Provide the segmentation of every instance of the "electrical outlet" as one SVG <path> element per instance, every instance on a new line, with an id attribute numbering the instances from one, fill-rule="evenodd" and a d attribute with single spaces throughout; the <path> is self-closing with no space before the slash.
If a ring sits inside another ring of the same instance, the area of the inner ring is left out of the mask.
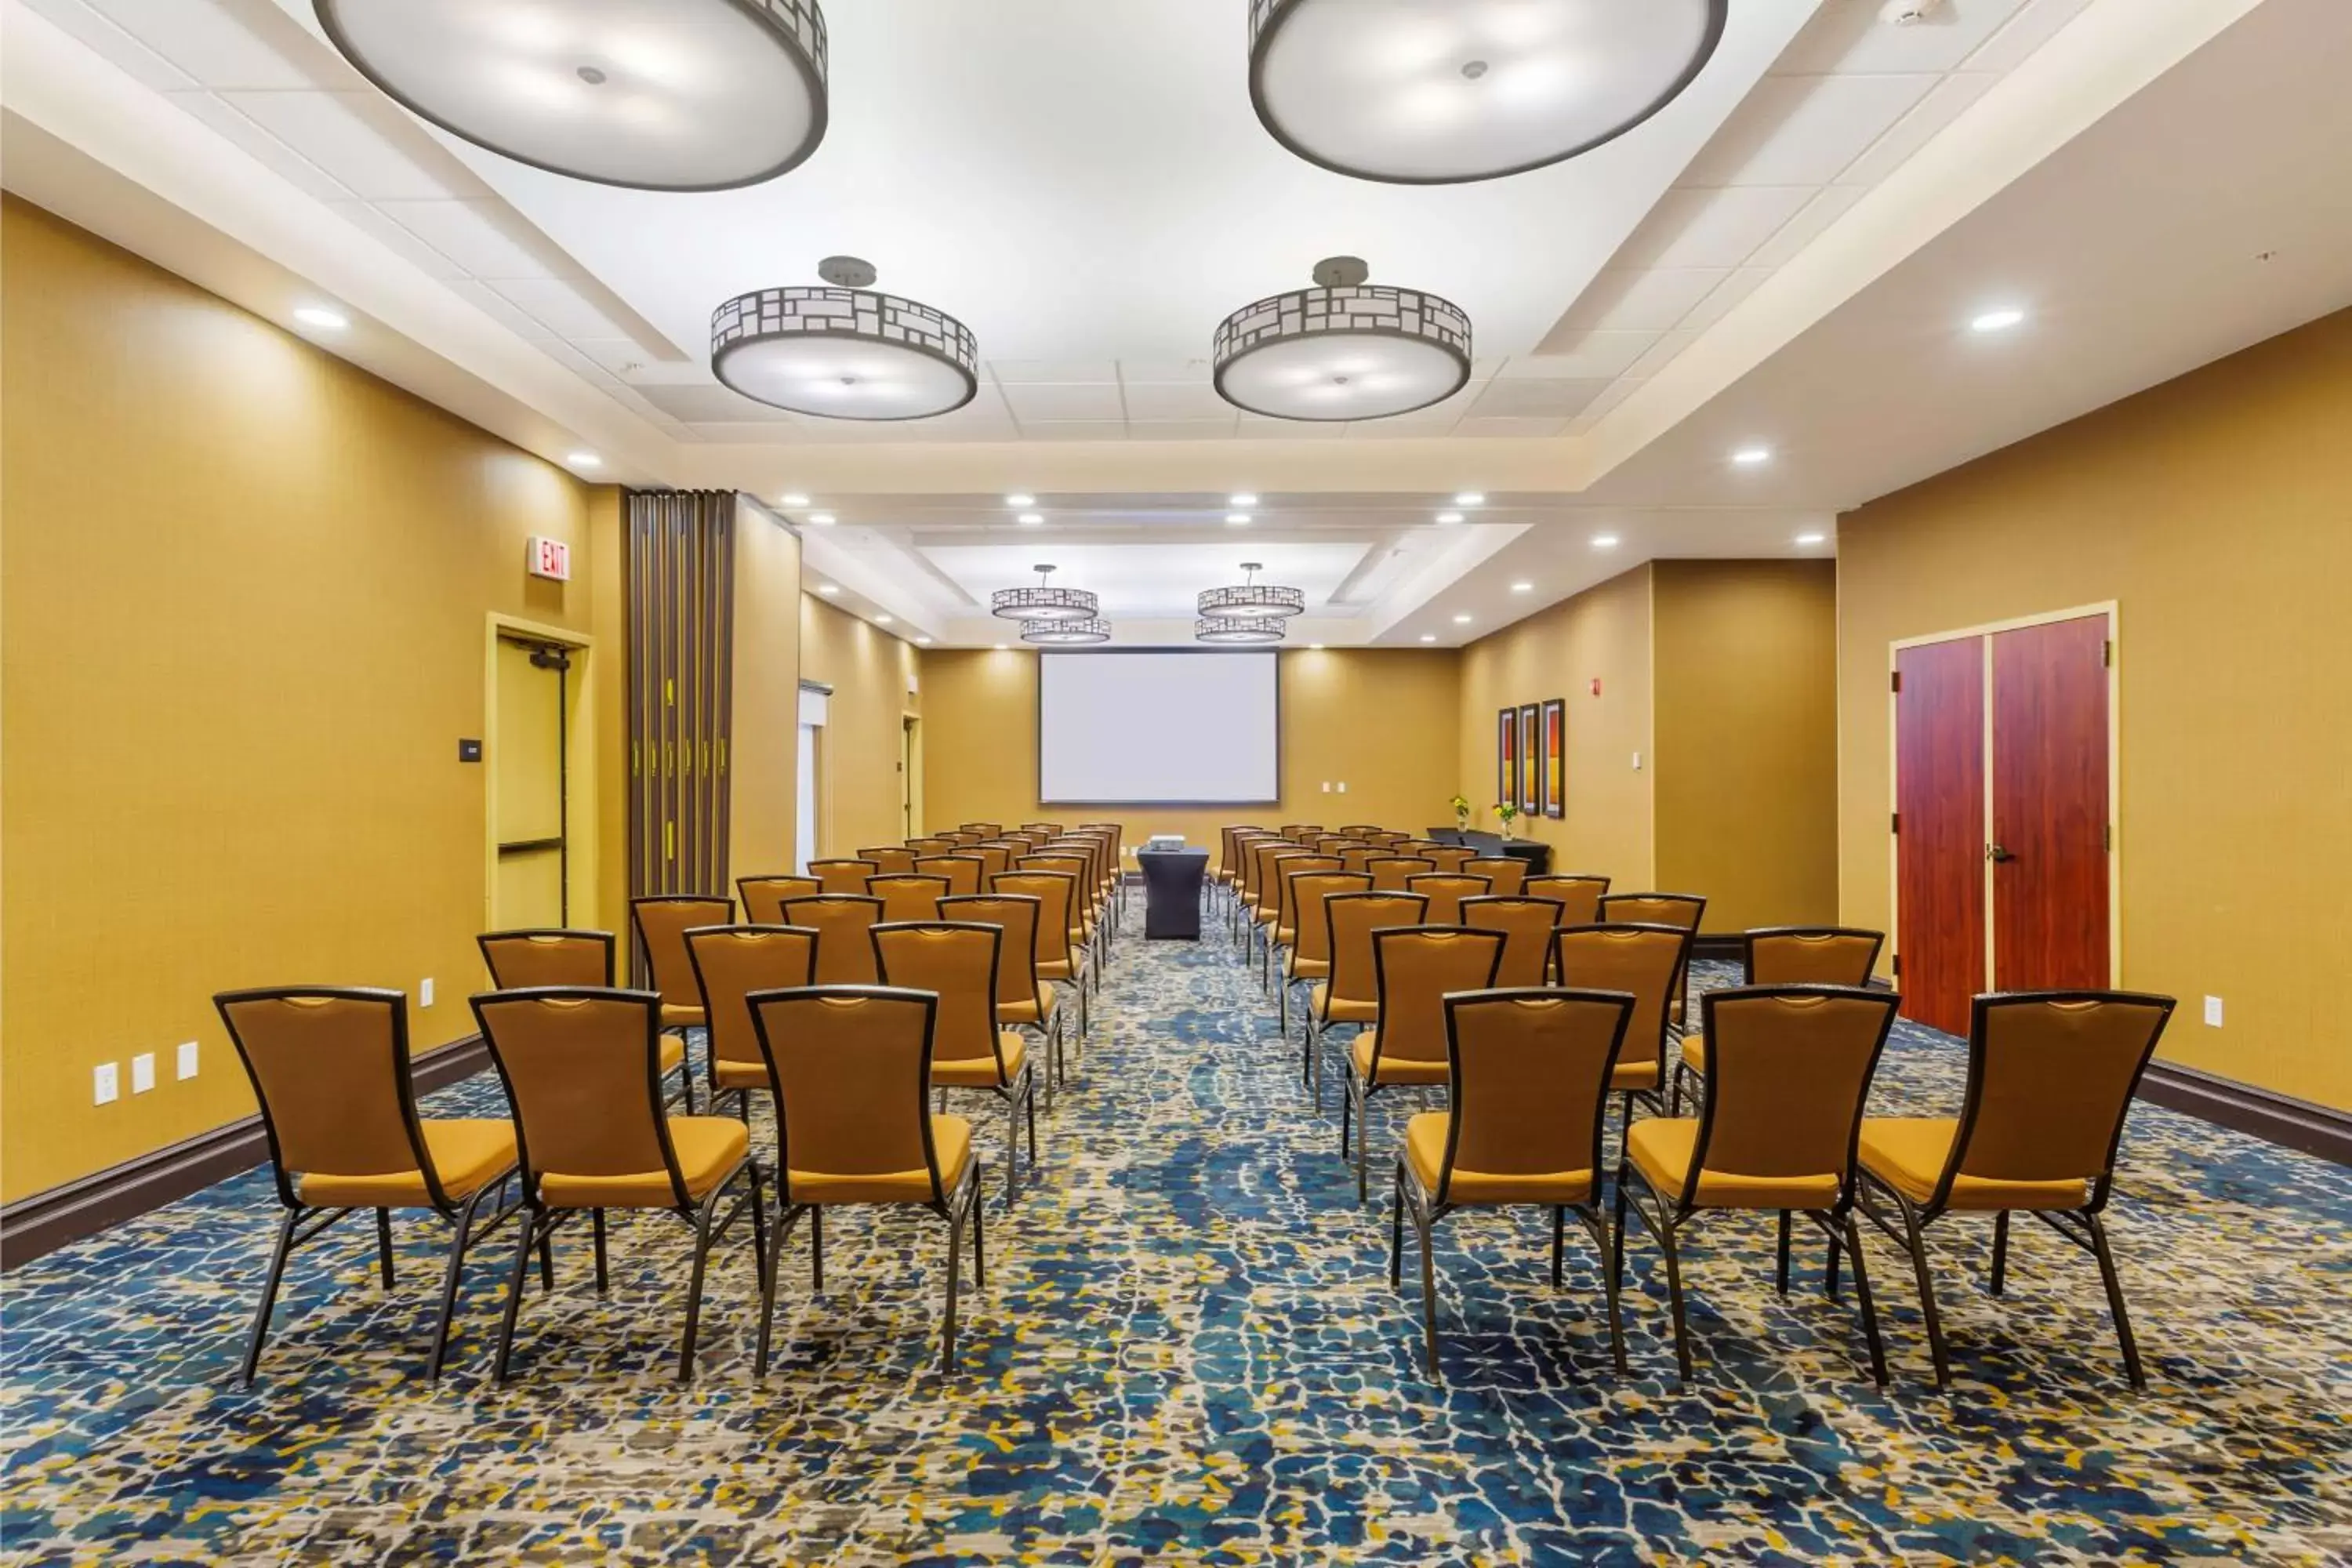
<path id="1" fill-rule="evenodd" d="M 108 1062 L 95 1066 L 93 1079 L 94 1103 L 98 1105 L 111 1103 L 120 1098 L 119 1068 L 117 1063 Z"/>
<path id="2" fill-rule="evenodd" d="M 2206 995 L 2203 1004 L 2203 1022 L 2207 1026 L 2221 1027 L 2223 1024 L 2223 999 L 2218 996 Z"/>
<path id="3" fill-rule="evenodd" d="M 429 1007 L 434 1005 L 435 994 L 435 983 L 432 977 L 425 977 L 421 983 L 419 992 L 419 1007 Z"/>
<path id="4" fill-rule="evenodd" d="M 1632 753 L 1632 766 L 1634 771 L 1640 771 L 1643 765 L 1642 752 L 1636 751 Z"/>
<path id="5" fill-rule="evenodd" d="M 131 1089 L 134 1094 L 149 1092 L 154 1089 L 156 1081 L 156 1058 L 153 1052 L 136 1054 L 131 1059 Z"/>
<path id="6" fill-rule="evenodd" d="M 194 1040 L 179 1044 L 176 1054 L 176 1078 L 183 1080 L 196 1077 L 199 1069 L 199 1043 Z"/>

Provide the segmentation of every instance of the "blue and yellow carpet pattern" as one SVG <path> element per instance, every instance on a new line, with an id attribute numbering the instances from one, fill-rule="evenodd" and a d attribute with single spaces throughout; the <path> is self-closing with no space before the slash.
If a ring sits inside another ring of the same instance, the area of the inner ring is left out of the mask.
<path id="1" fill-rule="evenodd" d="M 1629 1240 L 1630 1378 L 1611 1376 L 1594 1261 L 1572 1226 L 1567 1288 L 1547 1284 L 1547 1229 L 1538 1216 L 1457 1216 L 1440 1230 L 1444 1386 L 1419 1371 L 1416 1296 L 1386 1284 L 1386 1203 L 1360 1209 L 1338 1148 L 1335 1095 L 1314 1114 L 1253 973 L 1215 937 L 1201 944 L 1121 942 L 1073 1083 L 1047 1118 L 1042 1179 L 991 1221 L 989 1287 L 968 1297 L 957 1375 L 935 1373 L 943 1228 L 927 1216 L 838 1215 L 827 1230 L 827 1292 L 813 1295 L 803 1238 L 787 1264 L 776 1364 L 763 1385 L 750 1375 L 756 1289 L 747 1239 L 727 1246 L 709 1279 L 700 1378 L 672 1381 L 687 1252 L 674 1221 L 616 1221 L 613 1291 L 595 1296 L 583 1234 L 560 1238 L 557 1293 L 526 1300 L 513 1384 L 486 1378 L 507 1249 L 493 1246 L 469 1269 L 451 1373 L 436 1389 L 421 1377 L 443 1230 L 426 1217 L 404 1224 L 398 1287 L 382 1290 L 362 1219 L 296 1258 L 257 1386 L 235 1386 L 236 1359 L 275 1222 L 258 1171 L 26 1267 L 5 1279 L 5 1550 L 9 1563 L 1090 1564 L 2352 1562 L 2352 1174 L 2148 1107 L 2133 1115 L 2113 1224 L 2151 1384 L 2128 1391 L 2091 1262 L 2031 1225 L 2018 1229 L 2006 1300 L 1984 1292 L 1990 1227 L 1948 1224 L 1936 1263 L 1957 1381 L 1934 1393 L 1908 1267 L 1874 1235 L 1869 1253 L 1896 1381 L 1874 1388 L 1851 1300 L 1824 1300 L 1814 1247 L 1785 1299 L 1772 1290 L 1769 1220 L 1721 1220 L 1696 1233 L 1685 1265 L 1698 1372 L 1677 1390 L 1654 1245 Z M 1956 1105 L 1961 1056 L 1952 1042 L 1905 1026 L 1881 1070 L 1874 1108 L 1896 1112 Z M 498 1105 L 487 1077 L 437 1096 L 435 1110 Z M 1392 1149 L 1404 1101 L 1375 1107 L 1375 1150 Z M 1002 1151 L 1002 1114 L 975 1101 L 983 1158 Z"/>

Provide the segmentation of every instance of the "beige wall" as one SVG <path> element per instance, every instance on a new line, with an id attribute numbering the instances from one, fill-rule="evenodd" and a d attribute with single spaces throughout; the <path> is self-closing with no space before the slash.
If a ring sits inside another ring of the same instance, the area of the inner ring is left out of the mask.
<path id="1" fill-rule="evenodd" d="M 801 546 L 795 534 L 749 500 L 739 500 L 736 523 L 730 773 L 730 880 L 789 870 L 793 856 L 797 790 L 796 756 L 798 689 L 801 668 Z"/>
<path id="2" fill-rule="evenodd" d="M 1457 725 L 1458 659 L 1451 650 L 1294 649 L 1279 653 L 1283 801 L 1273 806 L 1160 810 L 1046 806 L 1037 799 L 1037 657 L 1026 649 L 930 651 L 923 656 L 926 816 L 933 828 L 971 821 L 1120 820 L 1130 846 L 1155 833 L 1175 832 L 1213 847 L 1220 826 L 1238 822 L 1377 823 L 1416 828 L 1443 823 L 1455 784 L 1455 762 L 1444 742 Z M 1326 782 L 1349 785 L 1346 795 L 1321 791 Z"/>
<path id="3" fill-rule="evenodd" d="M 2182 999 L 2161 1051 L 2167 1058 L 2337 1108 L 2352 1106 L 2352 1025 L 2336 994 L 2352 928 L 2352 657 L 2344 639 L 2343 602 L 2352 577 L 2352 312 L 2341 312 L 1857 510 L 1840 526 L 1841 910 L 1850 921 L 1884 927 L 1890 905 L 1887 658 L 1889 641 L 2113 599 L 2117 617 L 2122 983 Z M 2225 1027 L 2200 1022 L 2204 994 L 2225 998 Z"/>
<path id="4" fill-rule="evenodd" d="M 924 710 L 919 693 L 908 692 L 909 678 L 917 675 L 917 650 L 909 644 L 863 619 L 837 610 L 815 595 L 802 597 L 800 678 L 833 688 L 828 722 L 821 747 L 820 822 L 816 837 L 819 857 L 846 856 L 862 846 L 898 843 L 905 838 L 898 770 L 903 718 Z"/>
<path id="5" fill-rule="evenodd" d="M 1734 933 L 1755 926 L 1831 922 L 1837 915 L 1836 575 L 1832 561 L 1709 560 L 1654 563 L 1654 776 L 1656 881 L 1661 888 L 1701 893 L 1708 899 L 1703 930 Z"/>
<path id="6" fill-rule="evenodd" d="M 1474 804 L 1473 826 L 1490 829 L 1497 826 L 1488 806 L 1496 799 L 1496 740 L 1498 709 L 1560 698 L 1567 701 L 1565 819 L 1520 818 L 1517 833 L 1552 845 L 1554 869 L 1606 874 L 1625 890 L 1654 887 L 1656 848 L 1653 804 L 1652 569 L 1643 564 L 1475 642 L 1463 649 L 1456 764 L 1464 793 Z M 1593 679 L 1601 680 L 1601 695 L 1590 695 Z"/>
<path id="7" fill-rule="evenodd" d="M 494 611 L 600 637 L 586 664 L 591 711 L 610 712 L 622 647 L 611 584 L 618 509 L 565 474 L 37 209 L 11 199 L 0 215 L 6 397 L 0 442 L 0 700 L 7 767 L 0 782 L 0 1194 L 11 1200 L 248 1115 L 254 1102 L 208 1001 L 224 988 L 317 981 L 415 989 L 435 976 L 437 1005 L 411 1013 L 418 1049 L 470 1033 L 466 997 L 484 978 L 473 940 L 486 911 L 488 769 L 457 762 L 457 741 L 484 733 L 488 617 Z M 537 532 L 572 542 L 575 578 L 565 585 L 525 576 L 525 538 Z M 105 1059 L 123 1064 L 124 1098 L 93 1107 L 90 1069 Z M 158 1088 L 129 1094 L 129 1058 L 157 1053 Z M 174 1047 L 200 1041 L 200 1075 L 174 1080 Z M 601 779 L 591 821 L 605 821 L 622 783 Z M 617 842 L 599 856 L 597 888 L 623 856 Z M 587 756 L 614 756 L 601 734 L 583 742 Z"/>

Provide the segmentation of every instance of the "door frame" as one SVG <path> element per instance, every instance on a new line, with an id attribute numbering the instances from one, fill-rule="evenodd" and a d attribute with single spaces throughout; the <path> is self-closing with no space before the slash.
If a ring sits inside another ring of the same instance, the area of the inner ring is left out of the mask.
<path id="1" fill-rule="evenodd" d="M 499 837 L 494 752 L 498 739 L 498 646 L 502 637 L 551 643 L 563 647 L 572 660 L 566 691 L 564 784 L 567 797 L 565 832 L 565 899 L 572 927 L 586 929 L 612 929 L 599 902 L 596 696 L 598 668 L 592 634 L 491 611 L 486 616 L 482 784 L 484 792 L 485 867 L 481 930 L 488 930 L 493 916 Z"/>
<path id="2" fill-rule="evenodd" d="M 1994 784 L 1994 704 L 1992 700 L 1992 636 L 2000 632 L 2070 620 L 2104 616 L 2111 656 L 2107 665 L 2107 818 L 2112 838 L 2107 853 L 2109 986 L 2123 985 L 2123 927 L 2121 863 L 2126 843 L 2121 823 L 2120 756 L 2122 646 L 2118 601 L 2109 600 L 1997 620 L 1889 641 L 1887 658 L 1888 810 L 1890 824 L 1899 797 L 1898 721 L 1893 679 L 1901 650 L 1974 637 L 1982 638 L 1983 721 L 1983 823 L 1990 833 Z M 1890 958 L 1900 956 L 1900 835 L 1891 830 L 1888 837 L 1889 919 L 1887 951 Z M 1994 936 L 1996 916 L 1992 863 L 1983 866 L 1985 984 L 1988 991 L 1999 990 Z"/>
<path id="3" fill-rule="evenodd" d="M 900 717 L 900 756 L 903 772 L 901 793 L 907 829 L 902 838 L 910 838 L 923 836 L 926 819 L 923 788 L 923 741 L 921 717 L 918 712 L 902 710 Z"/>

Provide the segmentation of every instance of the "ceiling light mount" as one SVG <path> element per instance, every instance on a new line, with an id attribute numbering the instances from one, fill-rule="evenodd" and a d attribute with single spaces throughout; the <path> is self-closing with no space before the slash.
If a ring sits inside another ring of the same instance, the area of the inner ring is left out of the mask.
<path id="1" fill-rule="evenodd" d="M 748 398 L 789 411 L 824 417 L 872 421 L 899 421 L 936 416 L 963 406 L 978 394 L 976 340 L 961 322 L 931 306 L 869 289 L 877 275 L 871 264 L 852 257 L 831 257 L 819 264 L 825 286 L 773 288 L 745 294 L 722 303 L 712 316 L 711 368 L 718 380 Z"/>
<path id="2" fill-rule="evenodd" d="M 1443 402 L 1466 385 L 1472 364 L 1472 326 L 1465 310 L 1450 301 L 1427 292 L 1368 284 L 1369 270 L 1359 258 L 1333 257 L 1316 265 L 1314 287 L 1262 299 L 1231 314 L 1218 328 L 1212 343 L 1215 388 L 1224 400 L 1253 414 L 1306 422 L 1369 420 L 1400 415 Z"/>
<path id="3" fill-rule="evenodd" d="M 1259 562 L 1240 563 L 1245 576 L 1244 584 L 1206 590 L 1199 595 L 1196 604 L 1197 615 L 1207 619 L 1246 621 L 1277 621 L 1303 613 L 1305 603 L 1303 591 L 1294 587 L 1255 584 L 1255 574 L 1265 567 Z"/>
<path id="4" fill-rule="evenodd" d="M 1089 622 L 1098 618 L 1099 605 L 1097 595 L 1089 591 L 1051 585 L 1050 579 L 1056 568 L 1051 563 L 1041 563 L 1033 568 L 1041 575 L 1038 585 L 998 590 L 992 595 L 991 612 L 999 617 L 1036 625 Z"/>

